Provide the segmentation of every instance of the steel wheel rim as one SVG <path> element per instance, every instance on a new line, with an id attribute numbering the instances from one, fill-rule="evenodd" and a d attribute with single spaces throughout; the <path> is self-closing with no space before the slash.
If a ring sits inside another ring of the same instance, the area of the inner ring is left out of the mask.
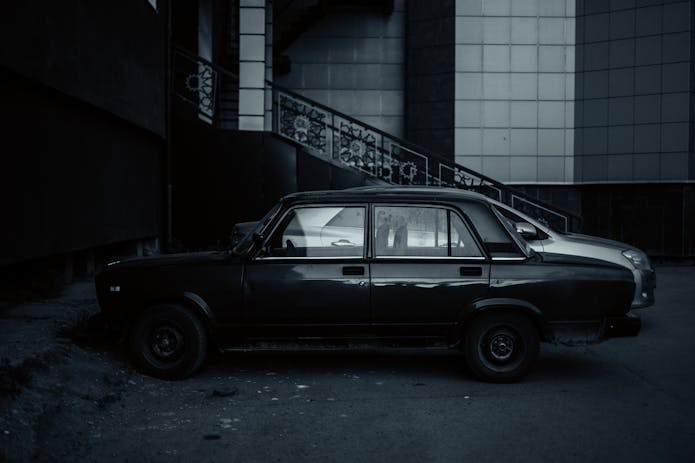
<path id="1" fill-rule="evenodd" d="M 525 350 L 525 346 L 522 338 L 516 329 L 507 325 L 497 325 L 490 328 L 483 333 L 478 344 L 479 357 L 484 365 L 491 370 L 498 372 L 506 372 L 517 368 L 522 361 Z"/>
<path id="2" fill-rule="evenodd" d="M 515 347 L 515 342 L 514 337 L 509 334 L 504 332 L 501 332 L 496 334 L 489 339 L 487 348 L 492 358 L 499 363 L 503 363 L 509 360 L 514 353 Z"/>
<path id="3" fill-rule="evenodd" d="M 163 324 L 153 328 L 150 335 L 149 344 L 150 349 L 157 359 L 162 361 L 169 362 L 176 360 L 180 357 L 184 350 L 184 335 L 178 327 L 170 324 Z"/>

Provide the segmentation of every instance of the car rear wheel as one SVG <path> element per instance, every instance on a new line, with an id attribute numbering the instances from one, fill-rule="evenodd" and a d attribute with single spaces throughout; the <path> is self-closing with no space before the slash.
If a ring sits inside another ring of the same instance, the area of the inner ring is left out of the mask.
<path id="1" fill-rule="evenodd" d="M 146 374 L 163 379 L 180 379 L 190 376 L 202 365 L 207 349 L 207 334 L 203 325 L 196 315 L 186 308 L 176 305 L 156 305 L 145 311 L 135 324 L 130 340 L 130 351 L 136 366 Z"/>
<path id="2" fill-rule="evenodd" d="M 537 328 L 528 317 L 518 314 L 503 312 L 492 312 L 475 318 L 466 331 L 463 347 L 468 366 L 477 377 L 485 381 L 496 382 L 510 382 L 517 381 L 526 376 L 535 362 L 539 349 L 539 336 Z"/>

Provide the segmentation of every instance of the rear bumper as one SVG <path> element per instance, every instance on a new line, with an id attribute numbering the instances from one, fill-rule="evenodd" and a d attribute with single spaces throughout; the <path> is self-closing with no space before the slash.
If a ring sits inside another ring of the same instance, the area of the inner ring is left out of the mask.
<path id="1" fill-rule="evenodd" d="M 633 270 L 636 286 L 633 301 L 631 307 L 632 309 L 648 307 L 654 305 L 655 301 L 656 275 L 654 269 L 644 269 L 642 270 Z"/>
<path id="2" fill-rule="evenodd" d="M 609 317 L 604 320 L 603 337 L 604 339 L 619 337 L 633 337 L 639 334 L 641 327 L 641 321 L 640 317 L 630 313 L 629 313 L 621 317 Z"/>
<path id="3" fill-rule="evenodd" d="M 558 322 L 550 323 L 548 327 L 549 329 L 545 336 L 547 340 L 553 343 L 567 345 L 584 345 L 597 343 L 607 339 L 619 337 L 628 337 L 637 336 L 641 328 L 641 318 L 631 313 L 617 317 L 607 317 L 602 320 L 590 321 Z"/>

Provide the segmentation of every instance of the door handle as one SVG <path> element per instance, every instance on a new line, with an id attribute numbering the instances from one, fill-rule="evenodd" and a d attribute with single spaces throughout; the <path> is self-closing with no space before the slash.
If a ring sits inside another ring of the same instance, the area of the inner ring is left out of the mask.
<path id="1" fill-rule="evenodd" d="M 480 267 L 460 267 L 460 275 L 463 276 L 482 276 L 482 268 Z"/>
<path id="2" fill-rule="evenodd" d="M 365 272 L 364 267 L 360 266 L 345 266 L 347 267 L 343 267 L 342 271 L 343 275 L 364 275 Z"/>

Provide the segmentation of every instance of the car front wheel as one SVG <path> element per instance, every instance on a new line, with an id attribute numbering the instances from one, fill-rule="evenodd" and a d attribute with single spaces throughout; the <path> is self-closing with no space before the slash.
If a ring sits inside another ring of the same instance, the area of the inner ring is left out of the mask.
<path id="1" fill-rule="evenodd" d="M 136 366 L 146 374 L 163 379 L 180 379 L 190 376 L 202 365 L 207 349 L 207 336 L 204 325 L 189 309 L 176 305 L 157 305 L 146 310 L 136 322 L 130 338 L 130 351 Z"/>
<path id="2" fill-rule="evenodd" d="M 492 312 L 475 318 L 466 331 L 463 348 L 468 366 L 477 377 L 483 380 L 493 382 L 509 382 L 518 381 L 528 374 L 537 357 L 539 349 L 539 337 L 537 328 L 528 317 L 518 314 L 503 312 Z"/>

